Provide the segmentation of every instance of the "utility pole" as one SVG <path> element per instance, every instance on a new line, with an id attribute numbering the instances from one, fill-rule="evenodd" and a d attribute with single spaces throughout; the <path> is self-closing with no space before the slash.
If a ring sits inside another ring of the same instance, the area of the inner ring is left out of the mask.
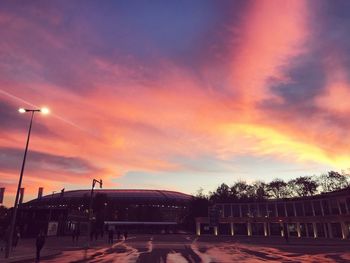
<path id="1" fill-rule="evenodd" d="M 93 178 L 91 191 L 90 198 L 89 206 L 88 217 L 88 247 L 90 247 L 90 242 L 91 228 L 92 210 L 93 194 L 94 188 L 96 183 L 97 183 L 101 186 L 99 187 L 102 188 L 102 179 L 98 180 L 94 179 Z"/>

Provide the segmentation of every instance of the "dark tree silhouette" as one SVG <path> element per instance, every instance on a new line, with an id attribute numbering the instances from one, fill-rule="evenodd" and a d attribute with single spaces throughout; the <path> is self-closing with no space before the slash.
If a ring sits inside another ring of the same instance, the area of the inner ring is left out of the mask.
<path id="1" fill-rule="evenodd" d="M 253 199 L 259 200 L 263 200 L 269 198 L 270 195 L 268 191 L 268 185 L 265 183 L 261 181 L 257 181 L 253 183 L 249 189 L 250 191 L 249 196 Z"/>
<path id="2" fill-rule="evenodd" d="M 338 190 L 349 186 L 349 183 L 345 174 L 341 174 L 337 172 L 333 171 L 331 171 L 326 174 L 321 174 L 318 178 L 318 182 L 321 187 L 321 191 L 324 192 L 328 192 Z"/>
<path id="3" fill-rule="evenodd" d="M 216 189 L 216 191 L 210 193 L 210 200 L 214 201 L 215 202 L 228 202 L 233 199 L 232 198 L 230 188 L 227 184 L 223 183 Z"/>
<path id="4" fill-rule="evenodd" d="M 290 196 L 290 192 L 287 183 L 281 179 L 276 178 L 267 185 L 267 190 L 270 196 L 274 198 L 285 198 Z"/>
<path id="5" fill-rule="evenodd" d="M 256 181 L 251 184 L 247 184 L 246 182 L 241 180 L 237 181 L 230 187 L 223 182 L 214 192 L 210 192 L 208 196 L 203 195 L 203 191 L 201 189 L 195 198 L 203 198 L 213 202 L 230 202 L 238 200 L 240 201 L 251 200 L 262 200 L 270 198 L 288 198 L 298 196 L 310 196 L 319 193 L 319 186 L 321 186 L 323 192 L 327 192 L 342 189 L 350 186 L 348 179 L 349 176 L 342 172 L 342 174 L 332 171 L 317 177 L 303 176 L 293 179 L 287 182 L 281 179 L 277 178 L 267 184 L 262 181 Z"/>
<path id="6" fill-rule="evenodd" d="M 303 176 L 296 178 L 289 181 L 288 184 L 289 187 L 293 196 L 311 196 L 317 193 L 318 183 L 318 182 L 311 177 L 309 176 Z"/>
<path id="7" fill-rule="evenodd" d="M 232 198 L 237 199 L 242 199 L 240 200 L 249 199 L 249 195 L 251 191 L 250 192 L 250 187 L 245 181 L 241 181 L 241 180 L 235 183 L 230 187 L 231 193 Z"/>
<path id="8" fill-rule="evenodd" d="M 250 185 L 243 181 L 238 181 L 230 187 L 226 184 L 221 184 L 214 192 L 210 192 L 210 200 L 214 202 L 230 202 L 236 200 L 261 200 L 265 199 L 269 197 L 267 190 L 267 185 L 261 181 L 257 181 Z"/>

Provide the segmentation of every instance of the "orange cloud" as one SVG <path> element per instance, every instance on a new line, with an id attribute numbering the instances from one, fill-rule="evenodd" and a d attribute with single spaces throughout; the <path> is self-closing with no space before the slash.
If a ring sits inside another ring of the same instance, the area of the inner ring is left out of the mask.
<path id="1" fill-rule="evenodd" d="M 21 65 L 33 65 L 33 73 L 27 67 L 23 79 L 12 79 L 4 74 L 0 78 L 1 88 L 16 97 L 0 93 L 0 98 L 20 106 L 41 106 L 43 102 L 50 107 L 52 114 L 46 117 L 35 116 L 29 152 L 37 152 L 51 156 L 83 161 L 94 168 L 82 174 L 43 162 L 36 171 L 26 170 L 24 182 L 30 196 L 34 197 L 39 186 L 44 186 L 47 192 L 64 188 L 89 188 L 92 178 L 101 178 L 106 181 L 106 187 L 118 187 L 118 178 L 131 171 L 146 171 L 150 173 L 162 171 L 183 172 L 186 168 L 174 160 L 178 157 L 192 159 L 208 156 L 216 159 L 229 160 L 239 155 L 258 156 L 268 156 L 297 163 L 314 162 L 334 167 L 344 167 L 350 159 L 345 153 L 348 142 L 336 149 L 331 145 L 345 139 L 339 134 L 323 134 L 322 139 L 316 136 L 327 125 L 321 120 L 313 119 L 304 127 L 305 123 L 289 120 L 290 112 L 278 112 L 272 117 L 258 106 L 263 102 L 282 100 L 270 90 L 269 81 L 272 77 L 283 84 L 293 81 L 284 69 L 292 59 L 307 51 L 303 47 L 309 36 L 308 7 L 304 1 L 252 1 L 239 24 L 233 24 L 237 46 L 233 46 L 228 55 L 228 74 L 223 77 L 225 83 L 228 78 L 229 93 L 226 86 L 220 90 L 209 84 L 216 68 L 209 63 L 201 66 L 199 72 L 191 71 L 168 58 L 160 55 L 145 68 L 146 62 L 131 56 L 126 56 L 127 63 L 121 63 L 116 55 L 111 58 L 93 53 L 82 45 L 75 49 L 70 46 L 67 35 L 57 36 L 45 30 L 34 30 L 37 26 L 20 19 L 12 26 L 20 31 L 32 28 L 55 53 L 69 56 L 62 63 L 72 71 L 65 82 L 58 75 L 52 81 L 44 70 L 47 65 L 37 60 L 32 53 L 20 48 L 21 44 L 0 46 L 0 50 L 20 58 Z M 350 96 L 347 91 L 348 83 L 342 78 L 333 79 L 330 75 L 326 92 L 318 98 L 317 105 L 325 111 L 348 112 L 347 104 L 336 103 L 340 99 Z M 15 120 L 24 125 L 12 132 L 0 131 L 0 147 L 24 149 L 29 115 L 23 115 Z M 18 176 L 16 171 L 0 170 L 2 182 L 13 194 Z M 0 16 L 0 22 L 11 26 L 9 18 Z M 61 19 L 58 14 L 51 22 L 56 25 L 60 23 Z M 4 67 L 12 69 L 16 67 L 15 63 Z M 47 130 L 38 132 L 40 124 Z M 70 83 L 70 76 L 79 89 Z M 13 37 L 9 31 L 7 36 L 16 39 L 20 36 Z"/>

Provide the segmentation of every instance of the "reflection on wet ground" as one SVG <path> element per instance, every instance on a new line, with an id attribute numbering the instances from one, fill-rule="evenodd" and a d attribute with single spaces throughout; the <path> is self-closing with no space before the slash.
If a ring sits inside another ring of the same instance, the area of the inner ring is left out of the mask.
<path id="1" fill-rule="evenodd" d="M 197 252 L 199 255 L 203 255 L 202 262 L 291 262 L 304 262 L 308 263 L 319 262 L 350 262 L 350 253 L 339 252 L 335 253 L 324 253 L 322 247 L 318 247 L 311 253 L 307 252 L 308 249 L 303 247 L 295 248 L 293 249 L 297 251 L 300 250 L 300 252 L 290 252 L 287 250 L 263 246 L 251 245 L 246 245 L 237 243 L 235 244 L 217 244 L 213 246 L 212 245 L 203 251 L 203 247 L 199 251 L 196 244 L 193 245 L 193 250 Z"/>
<path id="2" fill-rule="evenodd" d="M 175 236 L 144 236 L 138 237 L 134 236 L 126 241 L 119 241 L 112 246 L 86 250 L 67 251 L 56 257 L 42 261 L 45 262 L 99 262 L 103 263 L 122 262 L 151 262 L 149 263 L 160 262 L 178 263 L 187 262 L 247 262 L 251 263 L 260 262 L 304 262 L 308 263 L 319 262 L 325 263 L 330 262 L 350 262 L 350 252 L 347 252 L 347 247 L 320 245 L 277 244 L 272 245 L 268 244 L 259 245 L 245 244 L 238 241 L 230 241 L 218 242 L 218 240 L 211 242 L 202 242 L 194 237 L 173 235 Z"/>

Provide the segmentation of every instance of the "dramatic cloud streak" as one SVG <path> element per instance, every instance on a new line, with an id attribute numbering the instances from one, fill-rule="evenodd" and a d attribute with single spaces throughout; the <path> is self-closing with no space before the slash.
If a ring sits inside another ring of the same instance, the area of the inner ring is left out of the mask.
<path id="1" fill-rule="evenodd" d="M 247 1 L 136 2 L 70 3 L 40 1 L 22 4 L 12 1 L 0 3 L 0 166 L 0 182 L 12 195 L 16 186 L 29 119 L 27 114 L 19 115 L 16 111 L 19 106 L 36 107 L 48 105 L 53 114 L 49 116 L 35 116 L 27 168 L 23 183 L 29 198 L 35 195 L 37 187 L 44 186 L 46 192 L 65 187 L 70 189 L 90 186 L 92 177 L 104 179 L 106 187 L 153 187 L 172 189 L 193 193 L 202 185 L 209 191 L 224 180 L 229 183 L 236 179 L 271 179 L 277 176 L 290 177 L 323 172 L 327 169 L 348 169 L 350 140 L 347 135 L 350 91 L 348 70 L 350 53 L 348 30 L 350 20 L 347 15 L 350 7 L 345 1 Z M 13 195 L 6 198 L 8 205 Z"/>

